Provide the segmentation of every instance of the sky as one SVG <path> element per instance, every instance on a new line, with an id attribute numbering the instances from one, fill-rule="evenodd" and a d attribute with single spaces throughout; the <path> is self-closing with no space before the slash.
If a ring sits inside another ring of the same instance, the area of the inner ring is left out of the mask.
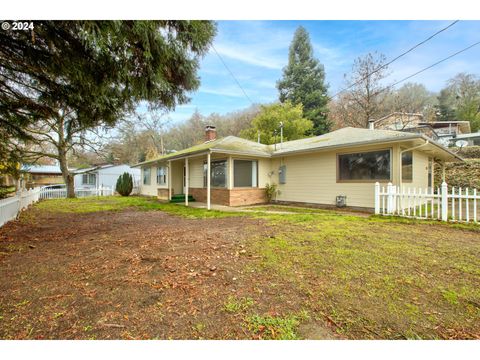
<path id="1" fill-rule="evenodd" d="M 270 103 L 278 100 L 276 81 L 282 77 L 282 70 L 288 61 L 288 50 L 296 28 L 301 25 L 309 32 L 314 51 L 314 55 L 324 65 L 330 96 L 344 87 L 344 75 L 349 73 L 356 58 L 375 51 L 382 53 L 390 60 L 450 24 L 451 21 L 217 21 L 217 34 L 213 42 L 214 47 L 247 94 L 253 103 Z M 196 109 L 203 115 L 214 113 L 224 114 L 246 108 L 251 104 L 212 48 L 202 60 L 198 74 L 201 80 L 201 87 L 194 93 L 190 94 L 191 102 L 177 107 L 175 111 L 168 114 L 173 124 L 189 118 Z M 391 64 L 389 68 L 390 76 L 385 79 L 385 83 L 392 83 L 412 74 L 480 40 L 480 21 L 470 21 L 462 20 L 405 56 Z M 438 91 L 445 86 L 446 81 L 460 72 L 480 74 L 480 44 L 471 49 L 409 80 L 409 81 L 422 83 L 431 91 Z"/>

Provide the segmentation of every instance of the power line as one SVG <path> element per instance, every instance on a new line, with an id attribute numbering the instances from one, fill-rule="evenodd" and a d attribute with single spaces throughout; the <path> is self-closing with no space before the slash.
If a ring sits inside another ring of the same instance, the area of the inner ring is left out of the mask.
<path id="1" fill-rule="evenodd" d="M 418 71 L 413 74 L 406 77 L 390 85 L 383 90 L 384 91 L 392 87 L 396 86 L 396 85 L 413 77 L 433 67 L 438 65 L 443 62 L 472 48 L 475 46 L 480 44 L 480 41 L 477 42 L 461 50 L 454 53 L 443 59 L 438 61 L 431 65 Z"/>
<path id="2" fill-rule="evenodd" d="M 252 100 L 249 97 L 239 82 L 236 78 L 233 73 L 229 68 L 223 59 L 217 51 L 213 44 L 212 43 L 212 48 L 223 64 L 241 90 L 245 96 L 252 105 L 254 104 Z"/>
<path id="3" fill-rule="evenodd" d="M 418 43 L 406 51 L 397 56 L 391 60 L 387 63 L 382 65 L 371 72 L 356 82 L 345 88 L 339 91 L 329 98 L 331 100 L 338 95 L 343 92 L 347 90 L 360 83 L 372 75 L 381 70 L 385 68 L 397 60 L 406 55 L 420 46 L 426 43 L 439 34 L 445 31 L 454 25 L 459 22 L 459 20 L 455 20 L 447 26 L 439 30 L 424 40 Z"/>

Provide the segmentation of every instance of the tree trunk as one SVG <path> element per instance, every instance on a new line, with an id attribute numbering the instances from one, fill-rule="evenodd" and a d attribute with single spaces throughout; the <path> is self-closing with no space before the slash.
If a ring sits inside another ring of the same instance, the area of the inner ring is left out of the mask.
<path id="1" fill-rule="evenodd" d="M 75 198 L 74 179 L 74 175 L 68 170 L 67 155 L 65 150 L 63 149 L 58 149 L 60 167 L 64 181 L 66 185 L 67 193 L 67 198 Z"/>

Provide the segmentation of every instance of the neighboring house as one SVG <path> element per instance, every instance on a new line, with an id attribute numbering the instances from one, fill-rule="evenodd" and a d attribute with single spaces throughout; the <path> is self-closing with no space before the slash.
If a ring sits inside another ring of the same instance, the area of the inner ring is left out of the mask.
<path id="1" fill-rule="evenodd" d="M 26 189 L 42 186 L 50 185 L 63 184 L 64 180 L 59 165 L 23 165 L 21 170 L 25 172 L 24 179 Z"/>
<path id="2" fill-rule="evenodd" d="M 461 134 L 457 135 L 453 138 L 450 141 L 450 146 L 462 147 L 467 146 L 479 146 L 480 144 L 480 131 L 473 133 Z"/>
<path id="3" fill-rule="evenodd" d="M 406 187 L 425 188 L 433 186 L 433 162 L 463 161 L 458 156 L 424 135 L 397 131 L 363 129 L 347 127 L 324 135 L 272 145 L 266 145 L 231 136 L 216 140 L 215 127 L 206 127 L 206 143 L 134 165 L 142 169 L 141 194 L 156 196 L 166 201 L 176 194 L 192 195 L 197 201 L 234 206 L 262 203 L 266 201 L 265 190 L 266 184 L 277 184 L 279 192 L 276 196 L 276 201 L 336 205 L 336 196 L 346 196 L 347 206 L 362 208 L 374 208 L 374 183 L 378 181 L 384 186 L 389 182 Z"/>
<path id="4" fill-rule="evenodd" d="M 377 129 L 402 131 L 421 134 L 425 135 L 445 146 L 456 146 L 457 137 L 463 134 L 466 141 L 467 139 L 468 145 L 474 145 L 478 139 L 478 135 L 468 136 L 471 131 L 469 121 L 433 121 L 427 122 L 423 120 L 423 115 L 418 113 L 411 113 L 395 112 L 378 119 L 369 121 L 369 127 Z"/>
<path id="5" fill-rule="evenodd" d="M 114 189 L 119 176 L 126 172 L 132 175 L 134 182 L 134 187 L 139 185 L 140 177 L 140 169 L 132 168 L 128 165 L 123 164 L 119 165 L 108 164 L 84 169 L 75 171 L 74 183 L 76 188 L 91 188 L 110 187 Z"/>
<path id="6" fill-rule="evenodd" d="M 470 122 L 468 121 L 434 121 L 436 122 L 420 123 L 420 125 L 425 124 L 432 126 L 438 136 L 438 142 L 445 146 L 455 146 L 455 140 L 459 135 L 471 133 Z"/>

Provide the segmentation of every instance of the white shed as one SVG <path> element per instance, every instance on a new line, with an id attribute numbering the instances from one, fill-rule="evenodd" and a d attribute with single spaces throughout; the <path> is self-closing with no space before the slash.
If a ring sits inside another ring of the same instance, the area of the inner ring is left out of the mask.
<path id="1" fill-rule="evenodd" d="M 131 174 L 134 181 L 134 188 L 138 188 L 141 174 L 141 170 L 137 168 L 132 168 L 128 165 L 124 164 L 120 165 L 116 165 L 108 164 L 85 169 L 77 170 L 74 179 L 75 188 L 91 188 L 110 187 L 115 189 L 116 183 L 119 176 L 126 172 Z"/>

